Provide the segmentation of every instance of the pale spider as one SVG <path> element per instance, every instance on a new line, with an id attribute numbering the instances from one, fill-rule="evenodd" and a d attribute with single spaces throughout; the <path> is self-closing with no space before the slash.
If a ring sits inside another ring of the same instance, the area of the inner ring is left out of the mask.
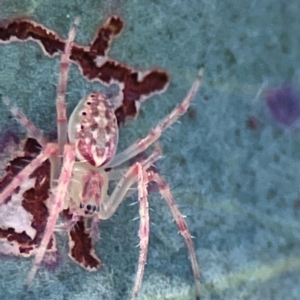
<path id="1" fill-rule="evenodd" d="M 119 154 L 115 154 L 118 142 L 118 126 L 113 106 L 104 95 L 98 92 L 92 93 L 80 101 L 67 122 L 65 97 L 67 85 L 71 51 L 79 21 L 78 17 L 72 27 L 65 45 L 65 49 L 61 56 L 59 80 L 57 90 L 56 108 L 57 112 L 57 125 L 58 143 L 47 143 L 39 130 L 17 107 L 13 106 L 6 97 L 4 101 L 31 136 L 35 137 L 42 147 L 42 151 L 31 163 L 18 173 L 7 187 L 0 193 L 0 204 L 5 203 L 17 187 L 29 178 L 30 174 L 46 160 L 49 159 L 51 164 L 51 179 L 50 210 L 45 232 L 39 247 L 36 251 L 35 260 L 32 268 L 27 277 L 27 286 L 31 283 L 42 260 L 56 225 L 60 212 L 68 207 L 73 217 L 67 225 L 71 229 L 80 217 L 92 218 L 91 237 L 96 239 L 98 235 L 98 221 L 110 218 L 129 192 L 129 188 L 136 183 L 138 188 L 140 223 L 139 231 L 140 245 L 140 252 L 137 272 L 134 287 L 132 293 L 132 299 L 136 298 L 140 289 L 147 255 L 149 236 L 149 221 L 147 185 L 150 181 L 156 182 L 163 197 L 169 206 L 180 232 L 184 239 L 188 249 L 194 275 L 196 299 L 200 299 L 200 273 L 193 242 L 185 221 L 174 199 L 166 182 L 159 174 L 149 170 L 150 166 L 162 155 L 159 147 L 147 158 L 131 166 L 124 172 L 114 169 L 143 151 L 159 139 L 162 133 L 186 112 L 200 86 L 203 74 L 203 69 L 201 69 L 198 76 L 184 100 L 167 116 L 144 138 L 138 141 Z M 107 195 L 109 180 L 120 180 L 111 195 Z"/>

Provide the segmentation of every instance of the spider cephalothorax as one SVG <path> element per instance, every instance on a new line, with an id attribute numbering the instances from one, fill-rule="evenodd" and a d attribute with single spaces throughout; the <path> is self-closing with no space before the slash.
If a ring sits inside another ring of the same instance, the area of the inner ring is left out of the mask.
<path id="1" fill-rule="evenodd" d="M 105 95 L 97 92 L 92 93 L 79 102 L 68 121 L 66 114 L 65 92 L 66 94 L 70 56 L 79 19 L 76 19 L 65 45 L 65 49 L 61 56 L 60 73 L 57 94 L 56 106 L 57 110 L 57 131 L 58 139 L 57 143 L 48 143 L 38 128 L 16 107 L 5 97 L 4 100 L 18 120 L 25 126 L 29 134 L 35 137 L 41 146 L 41 150 L 3 189 L 0 195 L 0 206 L 12 199 L 12 195 L 44 162 L 49 160 L 51 167 L 51 180 L 49 196 L 49 214 L 41 241 L 37 245 L 34 264 L 27 278 L 27 284 L 31 283 L 48 247 L 57 224 L 58 217 L 61 212 L 68 217 L 69 221 L 62 228 L 68 229 L 70 238 L 73 242 L 80 236 L 83 245 L 92 243 L 85 231 L 84 222 L 87 218 L 92 218 L 90 237 L 95 240 L 98 236 L 98 220 L 110 218 L 129 193 L 130 186 L 137 185 L 140 208 L 140 228 L 139 232 L 140 242 L 140 253 L 137 274 L 132 294 L 132 299 L 136 298 L 140 289 L 147 255 L 150 228 L 147 186 L 149 182 L 155 182 L 159 190 L 170 209 L 180 232 L 186 243 L 189 253 L 195 280 L 195 291 L 196 299 L 200 299 L 200 273 L 192 239 L 185 221 L 174 199 L 166 182 L 161 176 L 150 169 L 151 165 L 161 156 L 161 148 L 157 146 L 151 155 L 125 169 L 114 168 L 138 155 L 157 141 L 163 132 L 185 113 L 199 88 L 203 74 L 202 68 L 187 95 L 180 104 L 143 138 L 137 141 L 125 150 L 116 154 L 118 139 L 118 130 L 117 119 L 114 112 L 114 108 Z M 101 264 L 89 247 L 89 254 L 76 261 L 90 269 Z M 118 181 L 112 193 L 107 195 L 109 181 Z M 74 258 L 77 251 L 82 251 L 82 247 L 77 249 L 73 244 L 71 251 Z"/>
<path id="2" fill-rule="evenodd" d="M 73 175 L 71 181 L 69 185 L 69 195 L 70 199 L 67 205 L 75 214 L 86 216 L 92 216 L 95 214 L 99 213 L 101 200 L 107 197 L 107 192 L 109 179 L 106 173 L 86 163 L 79 162 L 75 164 L 73 170 Z"/>

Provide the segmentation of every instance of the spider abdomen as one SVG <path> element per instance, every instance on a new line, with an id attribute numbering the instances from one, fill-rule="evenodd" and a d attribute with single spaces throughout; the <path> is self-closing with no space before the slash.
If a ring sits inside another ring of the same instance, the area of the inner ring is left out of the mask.
<path id="1" fill-rule="evenodd" d="M 85 160 L 94 166 L 99 167 L 109 161 L 115 154 L 118 141 L 118 130 L 117 121 L 112 104 L 109 101 L 104 95 L 98 92 L 95 92 L 88 95 L 87 97 L 80 101 L 70 118 L 69 127 L 69 136 L 70 142 L 74 142 L 76 146 L 76 155 L 79 160 Z"/>

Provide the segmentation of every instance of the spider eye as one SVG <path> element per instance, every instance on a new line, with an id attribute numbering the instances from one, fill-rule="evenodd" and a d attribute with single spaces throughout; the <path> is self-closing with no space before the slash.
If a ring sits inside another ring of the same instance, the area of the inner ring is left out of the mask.
<path id="1" fill-rule="evenodd" d="M 87 102 L 87 105 L 91 105 L 91 102 Z"/>
<path id="2" fill-rule="evenodd" d="M 82 115 L 85 116 L 86 116 L 86 112 L 82 112 Z"/>
<path id="3" fill-rule="evenodd" d="M 87 205 L 87 210 L 91 210 L 91 208 L 92 208 L 90 204 Z"/>
<path id="4" fill-rule="evenodd" d="M 80 208 L 82 209 L 84 206 L 82 202 L 80 202 Z"/>

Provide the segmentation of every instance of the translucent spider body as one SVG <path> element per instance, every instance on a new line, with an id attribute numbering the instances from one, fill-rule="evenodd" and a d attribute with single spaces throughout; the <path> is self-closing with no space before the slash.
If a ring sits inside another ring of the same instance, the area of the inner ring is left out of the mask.
<path id="1" fill-rule="evenodd" d="M 109 179 L 106 172 L 100 168 L 113 158 L 116 152 L 118 141 L 118 127 L 116 118 L 113 107 L 106 97 L 100 93 L 92 93 L 81 101 L 73 112 L 69 120 L 68 133 L 69 141 L 75 145 L 75 149 L 76 157 L 80 160 L 74 164 L 73 176 L 69 186 L 69 190 L 70 200 L 67 207 L 76 215 L 91 216 L 100 212 L 101 199 L 105 199 L 107 196 L 108 183 Z"/>
<path id="2" fill-rule="evenodd" d="M 79 19 L 76 19 L 65 45 L 65 49 L 61 56 L 60 71 L 56 100 L 58 143 L 47 143 L 39 130 L 17 107 L 13 106 L 6 97 L 4 101 L 16 117 L 24 126 L 30 135 L 35 137 L 42 147 L 40 154 L 29 164 L 15 176 L 11 183 L 7 185 L 0 195 L 0 204 L 9 201 L 12 194 L 22 183 L 29 179 L 30 174 L 44 162 L 49 159 L 51 166 L 51 191 L 49 199 L 50 211 L 44 235 L 35 255 L 35 261 L 27 279 L 27 285 L 31 283 L 40 264 L 54 231 L 60 211 L 68 208 L 73 218 L 65 225 L 70 231 L 80 217 L 93 218 L 90 233 L 93 239 L 98 238 L 98 220 L 110 218 L 128 193 L 130 187 L 136 183 L 138 188 L 140 221 L 139 235 L 140 239 L 140 252 L 137 273 L 131 299 L 136 299 L 141 285 L 147 255 L 150 223 L 149 219 L 147 186 L 150 181 L 156 182 L 162 195 L 169 207 L 180 232 L 186 243 L 189 253 L 195 280 L 195 298 L 200 300 L 200 273 L 193 242 L 185 221 L 173 197 L 167 184 L 159 174 L 149 170 L 150 166 L 161 156 L 161 150 L 158 146 L 150 156 L 122 171 L 114 168 L 131 159 L 157 141 L 161 134 L 186 112 L 200 86 L 203 73 L 202 69 L 188 94 L 182 102 L 154 128 L 150 132 L 145 138 L 139 140 L 122 152 L 116 154 L 118 139 L 118 129 L 116 117 L 112 105 L 104 95 L 98 92 L 92 93 L 80 101 L 67 122 L 65 96 L 67 87 L 69 64 L 72 47 Z M 112 194 L 107 194 L 109 180 L 119 180 Z"/>

